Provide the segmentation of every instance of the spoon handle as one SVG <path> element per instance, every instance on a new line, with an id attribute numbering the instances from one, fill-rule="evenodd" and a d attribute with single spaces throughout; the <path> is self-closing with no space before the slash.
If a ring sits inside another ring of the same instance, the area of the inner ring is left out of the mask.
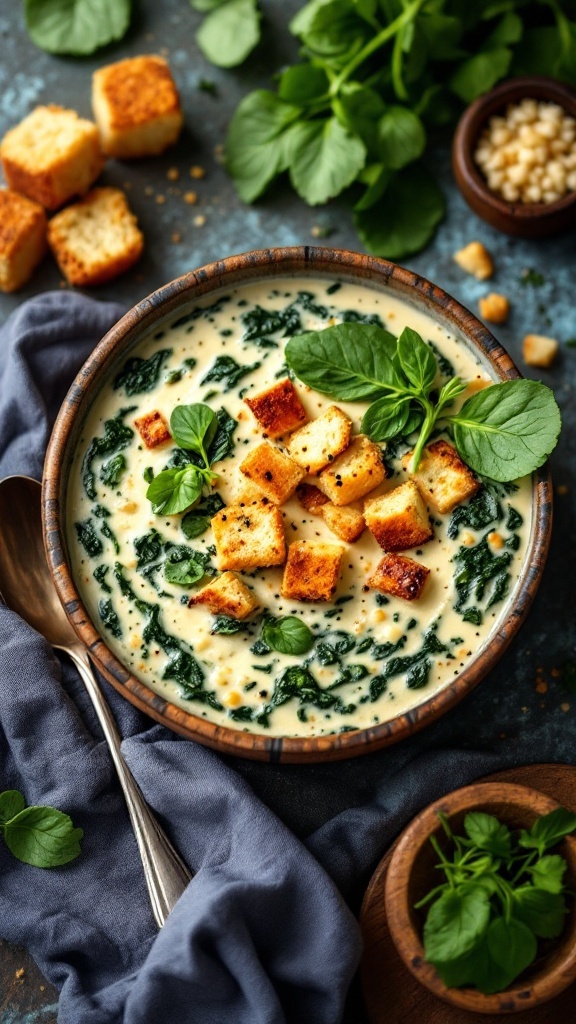
<path id="1" fill-rule="evenodd" d="M 88 656 L 83 647 L 64 647 L 78 669 L 96 712 L 111 754 L 125 798 L 139 850 L 154 917 L 158 925 L 162 927 L 175 904 L 192 878 L 189 870 L 178 855 L 148 806 L 120 751 L 120 736 L 109 707 L 96 681 Z"/>

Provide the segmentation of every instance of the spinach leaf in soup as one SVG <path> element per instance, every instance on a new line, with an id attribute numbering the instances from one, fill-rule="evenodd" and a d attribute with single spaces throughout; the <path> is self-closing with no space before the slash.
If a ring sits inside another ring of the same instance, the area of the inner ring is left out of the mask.
<path id="1" fill-rule="evenodd" d="M 226 505 L 218 493 L 214 492 L 206 498 L 201 500 L 196 506 L 184 515 L 180 524 L 183 534 L 190 540 L 202 535 L 209 528 L 211 519 Z"/>
<path id="2" fill-rule="evenodd" d="M 211 382 L 219 382 L 223 384 L 223 389 L 225 392 L 234 389 L 243 378 L 260 367 L 260 362 L 256 362 L 249 365 L 243 364 L 239 364 L 233 357 L 226 355 L 221 355 L 216 357 L 214 363 L 201 380 L 202 385 Z"/>
<path id="3" fill-rule="evenodd" d="M 158 382 L 162 366 L 173 353 L 173 349 L 163 349 L 146 359 L 137 356 L 129 358 L 114 379 L 113 386 L 115 390 L 122 388 L 129 397 L 136 395 L 153 391 Z"/>
<path id="4" fill-rule="evenodd" d="M 164 564 L 164 575 L 167 582 L 181 586 L 188 586 L 200 581 L 210 568 L 210 556 L 205 553 L 196 551 L 184 545 L 177 545 L 168 547 Z"/>
<path id="5" fill-rule="evenodd" d="M 228 457 L 233 453 L 235 444 L 233 436 L 238 424 L 236 420 L 222 407 L 216 413 L 218 424 L 215 435 L 210 445 L 208 453 L 209 459 L 211 465 Z"/>
<path id="6" fill-rule="evenodd" d="M 122 630 L 119 618 L 113 606 L 111 599 L 100 599 L 98 606 L 99 615 L 102 622 L 111 635 L 118 639 L 122 637 Z"/>
<path id="7" fill-rule="evenodd" d="M 514 556 L 509 550 L 496 554 L 490 549 L 487 533 L 478 544 L 470 547 L 460 547 L 453 559 L 455 567 L 454 581 L 457 595 L 454 609 L 461 614 L 471 600 L 482 601 L 488 593 L 487 610 L 507 595 L 511 580 L 509 568 Z"/>
<path id="8" fill-rule="evenodd" d="M 292 304 L 281 310 L 269 310 L 257 305 L 251 310 L 243 314 L 241 318 L 245 329 L 242 341 L 253 343 L 262 348 L 278 347 L 278 342 L 272 339 L 271 335 L 280 332 L 282 337 L 290 336 L 302 330 L 301 320 L 296 307 Z"/>
<path id="9" fill-rule="evenodd" d="M 84 520 L 75 522 L 74 525 L 78 540 L 90 558 L 98 558 L 103 552 L 103 544 L 96 531 L 94 522 L 90 516 Z"/>
<path id="10" fill-rule="evenodd" d="M 120 409 L 116 416 L 104 422 L 104 436 L 93 438 L 86 451 L 82 462 L 81 477 L 84 488 L 88 498 L 94 500 L 96 496 L 95 476 L 93 468 L 95 458 L 114 454 L 128 447 L 134 436 L 134 430 L 123 422 L 126 416 L 135 411 L 136 405 Z"/>
<path id="11" fill-rule="evenodd" d="M 119 483 L 126 470 L 127 466 L 126 459 L 122 453 L 118 453 L 107 461 L 102 464 L 100 471 L 100 480 L 106 485 L 112 487 L 116 487 Z"/>
<path id="12" fill-rule="evenodd" d="M 455 539 L 463 526 L 475 530 L 481 530 L 494 523 L 502 521 L 503 511 L 494 491 L 488 487 L 484 485 L 471 500 L 455 507 L 451 514 L 447 529 L 449 539 Z"/>

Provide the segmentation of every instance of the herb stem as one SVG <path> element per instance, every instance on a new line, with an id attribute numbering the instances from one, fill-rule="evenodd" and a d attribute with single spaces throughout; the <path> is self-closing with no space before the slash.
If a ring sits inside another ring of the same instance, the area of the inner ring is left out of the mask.
<path id="1" fill-rule="evenodd" d="M 427 399 L 420 397 L 418 399 L 425 411 L 425 417 L 416 446 L 413 453 L 410 467 L 410 471 L 415 472 L 419 465 L 423 449 L 432 431 L 439 413 L 438 407 L 436 407 Z"/>
<path id="2" fill-rule="evenodd" d="M 361 64 L 393 37 L 406 25 L 414 19 L 425 0 L 414 0 L 411 4 L 393 21 L 364 46 L 333 81 L 330 90 L 332 96 L 336 96 L 341 87 Z"/>

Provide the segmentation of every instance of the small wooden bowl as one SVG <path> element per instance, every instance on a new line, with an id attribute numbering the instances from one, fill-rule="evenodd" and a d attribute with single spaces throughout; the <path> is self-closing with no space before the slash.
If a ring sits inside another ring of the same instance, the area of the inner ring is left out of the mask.
<path id="1" fill-rule="evenodd" d="M 434 869 L 437 857 L 429 840 L 433 834 L 442 848 L 447 848 L 448 842 L 438 816 L 442 811 L 455 834 L 461 834 L 463 819 L 470 810 L 481 810 L 494 815 L 512 829 L 529 828 L 538 816 L 549 813 L 561 805 L 538 790 L 519 785 L 495 782 L 475 784 L 451 793 L 429 806 L 412 821 L 398 841 L 388 869 L 385 891 L 386 913 L 391 936 L 404 963 L 418 981 L 438 997 L 459 1008 L 485 1014 L 512 1013 L 533 1008 L 555 997 L 576 979 L 576 906 L 573 899 L 562 935 L 550 953 L 533 964 L 511 987 L 500 993 L 485 995 L 473 988 L 446 988 L 432 965 L 425 961 L 421 935 L 427 909 L 415 910 L 414 906 L 438 881 L 438 874 Z M 569 838 L 557 847 L 568 863 L 569 889 L 576 889 L 576 839 Z"/>
<path id="2" fill-rule="evenodd" d="M 473 159 L 477 141 L 488 120 L 494 115 L 501 114 L 509 104 L 528 98 L 552 102 L 562 106 L 569 115 L 576 117 L 576 93 L 570 87 L 551 78 L 542 76 L 527 76 L 504 81 L 471 104 L 461 117 L 454 136 L 452 150 L 452 166 L 457 183 L 466 201 L 476 214 L 503 233 L 520 237 L 535 238 L 558 233 L 571 227 L 576 221 L 576 192 L 570 192 L 552 204 L 536 203 L 507 202 L 490 189 L 480 169 Z"/>

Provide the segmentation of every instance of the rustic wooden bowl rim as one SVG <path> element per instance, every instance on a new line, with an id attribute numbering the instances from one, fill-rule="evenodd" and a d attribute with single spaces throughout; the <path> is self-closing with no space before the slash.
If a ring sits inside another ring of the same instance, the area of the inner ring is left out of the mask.
<path id="1" fill-rule="evenodd" d="M 77 430 L 91 398 L 122 351 L 154 326 L 206 294 L 227 287 L 275 276 L 306 275 L 337 278 L 390 289 L 400 297 L 411 301 L 465 336 L 472 349 L 476 348 L 502 381 L 522 376 L 506 352 L 481 322 L 445 292 L 413 272 L 381 259 L 349 251 L 304 246 L 260 250 L 234 256 L 193 271 L 158 289 L 127 312 L 102 339 L 79 372 L 62 405 L 48 447 L 43 478 L 43 526 L 48 561 L 60 599 L 80 640 L 86 645 L 99 670 L 121 694 L 152 717 L 177 732 L 223 752 L 261 760 L 301 762 L 343 759 L 372 751 L 418 731 L 459 702 L 481 679 L 506 649 L 527 613 L 542 575 L 550 539 L 552 490 L 548 468 L 545 464 L 533 475 L 532 530 L 514 601 L 490 639 L 456 678 L 422 703 L 391 720 L 364 729 L 318 737 L 273 737 L 218 725 L 168 702 L 135 677 L 111 652 L 88 615 L 72 575 L 68 558 L 64 525 L 67 473 Z"/>
<path id="2" fill-rule="evenodd" d="M 447 988 L 431 965 L 425 961 L 423 945 L 408 898 L 410 882 L 414 869 L 433 834 L 444 834 L 437 813 L 443 812 L 448 820 L 471 810 L 480 810 L 495 814 L 506 824 L 506 807 L 526 812 L 527 826 L 538 816 L 557 809 L 560 803 L 533 787 L 503 782 L 479 782 L 449 793 L 424 809 L 405 829 L 395 847 L 387 872 L 385 886 L 386 915 L 391 936 L 401 959 L 417 980 L 437 996 L 460 1008 L 482 1013 L 514 1012 L 528 1009 L 553 998 L 576 979 L 576 910 L 572 908 L 570 924 L 549 958 L 556 957 L 551 967 L 546 957 L 534 973 L 500 993 L 485 995 L 472 988 Z M 560 850 L 567 860 L 575 888 L 576 884 L 576 840 L 570 839 L 561 843 Z"/>

